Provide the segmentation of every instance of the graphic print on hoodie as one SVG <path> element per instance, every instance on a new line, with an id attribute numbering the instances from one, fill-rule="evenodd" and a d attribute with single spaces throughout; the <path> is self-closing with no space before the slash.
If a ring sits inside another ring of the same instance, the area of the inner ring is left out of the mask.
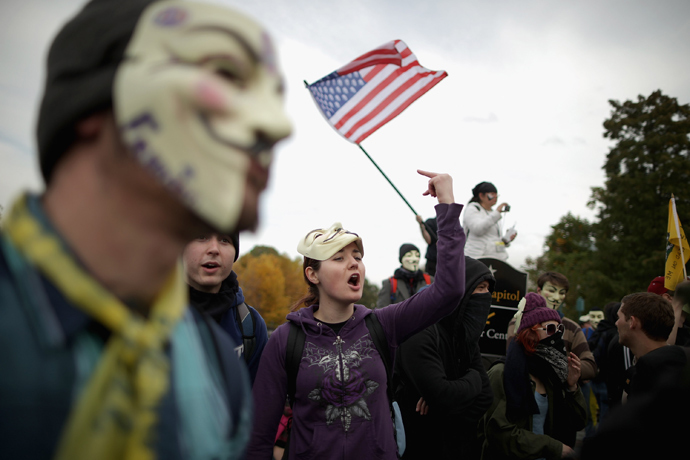
<path id="1" fill-rule="evenodd" d="M 317 366 L 323 370 L 323 377 L 319 387 L 312 390 L 309 394 L 309 399 L 325 407 L 326 424 L 330 425 L 339 417 L 345 432 L 349 430 L 353 415 L 371 421 L 371 414 L 365 399 L 379 387 L 379 383 L 369 378 L 361 368 L 362 361 L 369 359 L 375 359 L 379 357 L 369 333 L 358 339 L 350 348 L 343 349 L 346 343 L 339 335 L 333 343 L 336 348 L 335 352 L 318 346 L 310 342 L 306 344 L 303 358 L 307 361 L 309 367 Z"/>

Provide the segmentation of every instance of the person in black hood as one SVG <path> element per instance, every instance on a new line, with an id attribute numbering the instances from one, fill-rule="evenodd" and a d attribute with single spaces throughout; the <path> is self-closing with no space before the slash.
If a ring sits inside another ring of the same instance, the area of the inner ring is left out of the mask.
<path id="1" fill-rule="evenodd" d="M 438 459 L 457 458 L 470 459 L 479 457 L 479 447 L 476 443 L 476 427 L 479 420 L 492 403 L 493 397 L 487 374 L 482 363 L 478 342 L 485 325 L 491 304 L 491 293 L 494 288 L 495 280 L 486 265 L 466 256 L 466 292 L 455 310 L 436 324 L 415 335 L 402 344 L 397 352 L 394 376 L 396 399 L 400 404 L 406 435 L 407 446 L 403 459 L 431 458 Z"/>
<path id="2" fill-rule="evenodd" d="M 394 271 L 394 276 L 383 281 L 381 290 L 379 291 L 376 308 L 381 308 L 391 304 L 402 302 L 413 295 L 421 289 L 427 286 L 433 282 L 433 277 L 419 269 L 420 253 L 418 247 L 410 243 L 404 243 L 399 250 L 399 261 L 402 265 Z"/>
<path id="3" fill-rule="evenodd" d="M 591 383 L 591 387 L 597 399 L 599 407 L 599 422 L 607 415 L 609 408 L 609 399 L 607 387 L 607 383 L 610 379 L 611 373 L 611 364 L 609 363 L 608 352 L 609 345 L 614 338 L 617 342 L 617 330 L 615 323 L 617 320 L 617 313 L 620 306 L 620 302 L 609 302 L 604 309 L 604 319 L 600 321 L 588 341 L 589 346 L 595 358 L 598 370 L 597 376 Z"/>
<path id="4" fill-rule="evenodd" d="M 248 367 L 252 385 L 255 378 L 262 352 L 268 340 L 266 324 L 260 314 L 253 308 L 245 304 L 243 291 L 238 283 L 237 276 L 232 270 L 239 253 L 239 237 L 237 233 L 227 235 L 213 234 L 201 236 L 189 243 L 184 250 L 183 257 L 187 282 L 189 286 L 189 299 L 191 305 L 214 319 L 232 338 L 235 344 L 241 344 L 234 349 L 237 355 L 243 357 Z"/>

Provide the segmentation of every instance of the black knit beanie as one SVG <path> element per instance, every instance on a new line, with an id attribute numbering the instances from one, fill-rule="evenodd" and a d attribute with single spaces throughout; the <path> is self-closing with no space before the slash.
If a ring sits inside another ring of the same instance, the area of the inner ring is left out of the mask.
<path id="1" fill-rule="evenodd" d="M 236 232 L 229 235 L 235 249 L 235 256 L 234 261 L 237 261 L 238 259 L 239 254 L 240 250 L 239 239 L 239 233 Z"/>
<path id="2" fill-rule="evenodd" d="M 402 259 L 404 255 L 408 252 L 413 251 L 413 250 L 419 252 L 419 251 L 418 247 L 413 244 L 409 243 L 402 244 L 399 250 L 399 262 L 402 262 Z"/>
<path id="3" fill-rule="evenodd" d="M 112 107 L 112 92 L 114 77 L 140 16 L 147 7 L 156 0 L 92 0 L 73 18 L 64 26 L 53 41 L 48 55 L 45 88 L 38 115 L 37 136 L 41 172 L 45 181 L 49 182 L 53 169 L 60 158 L 75 140 L 75 124 L 89 115 Z"/>

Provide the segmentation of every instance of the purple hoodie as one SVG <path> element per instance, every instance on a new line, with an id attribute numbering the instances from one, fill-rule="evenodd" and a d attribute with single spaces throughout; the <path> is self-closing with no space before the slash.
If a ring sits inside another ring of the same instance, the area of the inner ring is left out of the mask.
<path id="1" fill-rule="evenodd" d="M 287 319 L 303 328 L 306 340 L 297 378 L 289 452 L 289 459 L 398 459 L 387 395 L 387 379 L 384 365 L 369 334 L 364 319 L 367 314 L 376 314 L 385 334 L 393 357 L 398 344 L 452 312 L 464 295 L 465 283 L 464 250 L 465 234 L 459 223 L 462 204 L 440 204 L 436 206 L 438 226 L 438 262 L 435 280 L 430 286 L 405 301 L 372 311 L 361 305 L 355 305 L 353 316 L 337 335 L 329 326 L 323 325 L 313 317 L 316 305 L 288 314 Z M 277 431 L 287 395 L 287 377 L 285 367 L 286 345 L 290 325 L 286 322 L 275 330 L 264 350 L 253 389 L 255 420 L 247 458 L 270 460 Z"/>

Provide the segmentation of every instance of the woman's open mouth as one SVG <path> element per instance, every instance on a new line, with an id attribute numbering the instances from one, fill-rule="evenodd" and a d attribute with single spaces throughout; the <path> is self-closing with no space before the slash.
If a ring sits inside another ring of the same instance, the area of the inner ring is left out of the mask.
<path id="1" fill-rule="evenodd" d="M 357 287 L 359 286 L 360 279 L 360 275 L 358 274 L 352 274 L 348 280 L 348 284 L 352 286 Z"/>

